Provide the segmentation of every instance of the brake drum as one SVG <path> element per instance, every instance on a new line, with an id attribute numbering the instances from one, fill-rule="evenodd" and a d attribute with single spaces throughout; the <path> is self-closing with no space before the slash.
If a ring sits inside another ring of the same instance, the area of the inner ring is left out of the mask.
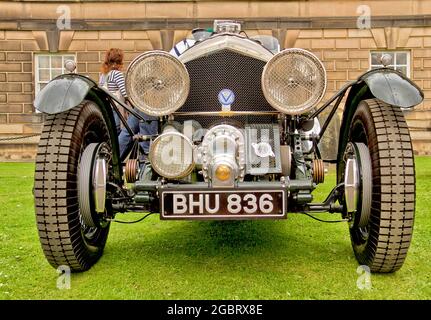
<path id="1" fill-rule="evenodd" d="M 371 159 L 369 149 L 364 143 L 351 142 L 347 145 L 344 157 L 345 162 L 344 183 L 344 195 L 347 212 L 353 215 L 352 223 L 362 228 L 367 226 L 369 222 L 371 210 L 372 190 L 372 174 Z"/>
<path id="2" fill-rule="evenodd" d="M 101 216 L 105 211 L 106 189 L 107 180 L 108 162 L 110 151 L 109 145 L 106 143 L 90 143 L 85 149 L 81 157 L 78 175 L 78 198 L 80 214 L 84 224 L 90 227 L 100 227 L 102 222 Z"/>

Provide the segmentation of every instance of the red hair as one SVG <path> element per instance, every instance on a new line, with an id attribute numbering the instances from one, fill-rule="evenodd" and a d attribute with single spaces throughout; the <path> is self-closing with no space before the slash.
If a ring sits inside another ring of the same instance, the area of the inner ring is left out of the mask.
<path id="1" fill-rule="evenodd" d="M 102 64 L 101 68 L 101 72 L 105 74 L 112 70 L 119 70 L 123 67 L 123 63 L 124 55 L 123 50 L 118 48 L 112 48 L 108 50 L 107 49 L 105 56 L 104 62 Z"/>

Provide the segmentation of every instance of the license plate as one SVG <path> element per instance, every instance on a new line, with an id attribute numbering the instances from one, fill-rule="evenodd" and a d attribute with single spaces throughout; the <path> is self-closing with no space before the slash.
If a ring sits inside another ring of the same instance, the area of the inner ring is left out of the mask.
<path id="1" fill-rule="evenodd" d="M 264 218 L 284 218 L 286 214 L 286 196 L 284 190 L 243 190 L 232 189 L 228 190 L 214 190 L 204 191 L 190 190 L 186 191 L 182 190 L 166 190 L 162 192 L 161 201 L 161 218 L 170 219 L 231 219 Z"/>

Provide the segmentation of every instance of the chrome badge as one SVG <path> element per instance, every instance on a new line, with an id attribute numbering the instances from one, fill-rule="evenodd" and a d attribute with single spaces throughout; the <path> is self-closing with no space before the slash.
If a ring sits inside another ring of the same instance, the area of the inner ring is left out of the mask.
<path id="1" fill-rule="evenodd" d="M 218 95 L 218 100 L 222 106 L 222 111 L 230 111 L 231 109 L 231 105 L 235 100 L 235 95 L 233 91 L 229 89 L 225 88 L 220 91 Z"/>
<path id="2" fill-rule="evenodd" d="M 275 157 L 275 155 L 270 144 L 266 142 L 262 142 L 258 143 L 253 143 L 251 144 L 253 148 L 256 155 L 257 156 L 261 158 L 271 157 Z"/>

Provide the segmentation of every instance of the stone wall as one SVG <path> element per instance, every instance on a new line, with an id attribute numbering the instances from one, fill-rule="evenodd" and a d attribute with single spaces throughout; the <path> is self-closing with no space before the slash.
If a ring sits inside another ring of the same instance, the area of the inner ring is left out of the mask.
<path id="1" fill-rule="evenodd" d="M 377 28 L 369 30 L 347 29 L 326 29 L 300 30 L 294 45 L 314 52 L 324 63 L 328 76 L 328 86 L 325 100 L 338 90 L 349 80 L 354 80 L 370 68 L 370 50 L 393 50 L 410 51 L 411 79 L 423 90 L 425 98 L 423 102 L 412 110 L 405 110 L 405 117 L 410 128 L 413 145 L 416 154 L 431 155 L 431 27 L 420 27 L 418 28 Z"/>
<path id="2" fill-rule="evenodd" d="M 0 140 L 10 136 L 29 135 L 40 132 L 42 125 L 42 118 L 40 114 L 35 114 L 32 102 L 34 98 L 34 90 L 33 81 L 34 77 L 33 54 L 40 50 L 32 32 L 28 31 L 0 31 Z M 38 137 L 33 137 L 22 140 L 0 141 L 0 159 L 13 160 L 30 159 L 34 158 L 35 150 L 35 145 L 38 141 Z"/>
<path id="3" fill-rule="evenodd" d="M 30 137 L 23 140 L 3 141 L 8 137 L 40 133 L 43 115 L 35 113 L 32 104 L 34 93 L 35 54 L 55 52 L 76 54 L 79 72 L 98 80 L 100 67 L 106 48 L 119 47 L 125 51 L 126 66 L 139 53 L 154 49 L 168 50 L 177 42 L 190 34 L 191 28 L 199 26 L 210 26 L 213 18 L 234 18 L 243 21 L 247 35 L 268 34 L 278 37 L 283 47 L 298 47 L 311 50 L 323 61 L 328 73 L 328 89 L 325 98 L 328 98 L 349 80 L 354 80 L 371 66 L 369 60 L 371 50 L 405 50 L 410 52 L 411 77 L 425 92 L 425 102 L 405 114 L 409 124 L 416 154 L 431 154 L 431 17 L 431 3 L 420 1 L 369 1 L 373 15 L 372 29 L 360 30 L 356 28 L 356 8 L 362 1 L 343 1 L 333 2 L 312 0 L 308 1 L 238 1 L 234 2 L 194 1 L 147 1 L 112 3 L 85 1 L 78 3 L 67 3 L 71 9 L 73 20 L 70 30 L 55 30 L 56 6 L 67 2 L 20 1 L 1 1 L 0 10 L 0 160 L 30 159 L 34 157 L 38 137 Z"/>

